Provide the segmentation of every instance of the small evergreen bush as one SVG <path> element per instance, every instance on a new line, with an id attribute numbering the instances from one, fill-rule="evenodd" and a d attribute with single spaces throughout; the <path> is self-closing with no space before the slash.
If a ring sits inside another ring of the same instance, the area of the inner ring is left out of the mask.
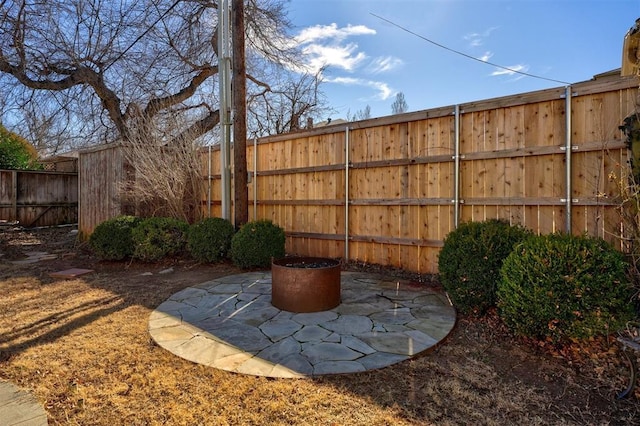
<path id="1" fill-rule="evenodd" d="M 505 323 L 518 334 L 536 338 L 548 337 L 555 341 L 571 338 L 581 338 L 613 332 L 633 317 L 633 309 L 630 299 L 632 290 L 625 276 L 626 265 L 622 254 L 611 247 L 602 239 L 561 234 L 533 237 L 522 243 L 505 259 L 501 272 L 501 280 L 497 291 L 499 311 Z"/>
<path id="2" fill-rule="evenodd" d="M 173 218 L 165 217 L 152 217 L 142 220 L 132 231 L 132 237 L 134 245 L 134 251 L 133 256 L 138 259 L 145 261 L 156 261 L 165 257 L 179 254 L 186 248 L 187 236 L 189 225 L 184 221 Z"/>
<path id="3" fill-rule="evenodd" d="M 285 256 L 285 234 L 283 229 L 267 220 L 260 220 L 244 224 L 233 237 L 231 247 L 231 256 L 233 263 L 242 268 L 261 267 L 268 267 L 271 263 L 272 258 L 280 258 Z"/>
<path id="4" fill-rule="evenodd" d="M 128 257 L 132 256 L 134 247 L 132 239 L 132 229 L 135 228 L 140 221 L 138 217 L 124 215 L 113 218 L 100 223 L 89 237 L 89 244 L 94 253 L 100 258 L 104 260 L 122 260 Z"/>
<path id="5" fill-rule="evenodd" d="M 487 309 L 495 306 L 497 284 L 500 278 L 500 269 L 504 260 L 512 250 L 515 245 L 532 234 L 521 226 L 513 226 L 504 221 L 494 219 L 483 222 L 469 222 L 461 224 L 458 228 L 447 235 L 444 241 L 444 245 L 440 253 L 438 266 L 441 283 L 448 293 L 457 309 L 466 314 L 482 315 Z"/>
<path id="6" fill-rule="evenodd" d="M 225 258 L 230 250 L 232 237 L 233 237 L 235 230 L 230 221 L 220 218 L 215 217 L 213 218 L 207 218 L 190 226 L 188 234 L 187 246 L 192 256 L 197 260 L 201 262 L 216 262 Z"/>
<path id="7" fill-rule="evenodd" d="M 25 139 L 17 134 L 10 131 L 0 124 L 0 169 L 36 170 L 43 170 L 42 166 L 38 161 L 38 153 L 34 146 Z"/>

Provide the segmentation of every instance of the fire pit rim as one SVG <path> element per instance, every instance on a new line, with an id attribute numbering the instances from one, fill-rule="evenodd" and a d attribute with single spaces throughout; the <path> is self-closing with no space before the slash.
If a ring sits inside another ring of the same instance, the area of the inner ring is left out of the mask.
<path id="1" fill-rule="evenodd" d="M 272 266 L 275 265 L 281 267 L 295 269 L 323 269 L 334 268 L 342 263 L 337 259 L 321 257 L 297 256 L 287 256 L 280 258 L 272 260 Z M 306 267 L 300 267 L 295 265 L 298 264 L 304 263 L 306 262 L 310 263 L 317 262 L 322 262 L 331 263 L 331 265 L 322 266 Z M 289 264 L 293 263 L 293 265 Z"/>
<path id="2" fill-rule="evenodd" d="M 272 261 L 271 269 L 272 273 L 272 305 L 282 310 L 300 313 L 306 313 L 330 310 L 340 304 L 341 281 L 341 262 L 334 259 L 315 257 L 290 256 Z M 329 263 L 332 265 L 318 267 L 297 267 L 291 263 L 314 260 Z"/>

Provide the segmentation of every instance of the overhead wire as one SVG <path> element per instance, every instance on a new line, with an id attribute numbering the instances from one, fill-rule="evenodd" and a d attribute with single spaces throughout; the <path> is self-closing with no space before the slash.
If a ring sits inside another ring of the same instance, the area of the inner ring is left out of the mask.
<path id="1" fill-rule="evenodd" d="M 163 13 L 144 31 L 125 49 L 108 65 L 101 71 L 103 72 L 109 69 L 113 64 L 119 60 L 131 49 L 145 36 L 166 16 L 183 0 L 175 0 L 173 4 Z"/>
<path id="2" fill-rule="evenodd" d="M 484 60 L 446 46 L 436 42 L 409 29 L 386 18 L 370 12 L 371 15 L 396 27 L 406 32 L 438 47 L 448 51 L 484 64 L 505 70 L 509 72 L 518 74 L 534 78 L 567 85 L 571 85 L 572 83 L 537 75 L 511 68 Z"/>

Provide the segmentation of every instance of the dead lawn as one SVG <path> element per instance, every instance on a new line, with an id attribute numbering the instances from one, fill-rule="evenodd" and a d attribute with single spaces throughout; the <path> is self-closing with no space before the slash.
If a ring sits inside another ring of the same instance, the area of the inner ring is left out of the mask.
<path id="1" fill-rule="evenodd" d="M 0 260 L 0 378 L 32 390 L 45 407 L 51 424 L 72 425 L 157 425 L 419 425 L 478 424 L 495 425 L 576 424 L 640 424 L 640 392 L 627 401 L 615 401 L 615 393 L 625 387 L 627 370 L 615 344 L 600 340 L 553 351 L 511 338 L 495 317 L 480 321 L 461 317 L 449 340 L 428 355 L 377 371 L 304 380 L 267 379 L 230 373 L 190 363 L 153 344 L 146 330 L 149 312 L 173 293 L 189 285 L 240 272 L 230 265 L 204 266 L 183 262 L 167 265 L 100 263 L 83 254 L 81 249 L 61 260 L 42 262 L 34 266 L 14 266 Z M 97 273 L 74 280 L 53 280 L 47 273 L 73 266 L 95 269 Z M 170 265 L 175 271 L 168 274 L 157 274 Z"/>

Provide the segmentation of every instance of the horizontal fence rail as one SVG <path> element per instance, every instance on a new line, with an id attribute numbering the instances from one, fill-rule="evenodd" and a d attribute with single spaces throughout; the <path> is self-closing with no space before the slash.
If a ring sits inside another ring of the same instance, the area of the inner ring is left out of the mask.
<path id="1" fill-rule="evenodd" d="M 424 273 L 437 273 L 438 255 L 445 237 L 460 222 L 497 218 L 522 225 L 540 234 L 561 231 L 600 236 L 621 248 L 621 224 L 617 209 L 617 183 L 609 178 L 610 172 L 620 177 L 626 173 L 627 151 L 619 126 L 625 118 L 636 111 L 637 83 L 633 78 L 611 78 L 604 81 L 596 80 L 567 87 L 309 130 L 259 139 L 247 147 L 249 175 L 250 219 L 269 219 L 286 229 L 288 253 L 308 256 L 345 257 L 351 260 L 386 265 Z M 219 151 L 214 148 L 203 152 L 202 173 L 209 183 L 209 193 L 203 195 L 202 202 L 210 216 L 220 216 Z"/>
<path id="2" fill-rule="evenodd" d="M 288 253 L 307 256 L 321 256 L 373 263 L 424 273 L 437 273 L 438 254 L 445 238 L 459 223 L 496 218 L 524 226 L 540 234 L 562 231 L 599 236 L 622 249 L 623 226 L 618 210 L 618 185 L 627 173 L 627 148 L 618 126 L 637 109 L 638 83 L 636 78 L 606 77 L 570 86 L 319 128 L 258 139 L 247 144 L 249 211 L 250 219 L 269 219 L 286 230 Z M 81 151 L 79 157 L 80 196 L 79 231 L 86 238 L 101 221 L 133 211 L 121 202 L 120 190 L 136 168 L 126 163 L 121 147 L 114 144 Z M 222 216 L 220 151 L 216 146 L 202 151 L 201 173 L 207 184 L 201 199 L 204 216 Z"/>
<path id="3" fill-rule="evenodd" d="M 0 170 L 0 220 L 18 224 L 25 227 L 48 226 L 77 223 L 78 219 L 78 173 L 62 172 L 9 170 Z"/>

